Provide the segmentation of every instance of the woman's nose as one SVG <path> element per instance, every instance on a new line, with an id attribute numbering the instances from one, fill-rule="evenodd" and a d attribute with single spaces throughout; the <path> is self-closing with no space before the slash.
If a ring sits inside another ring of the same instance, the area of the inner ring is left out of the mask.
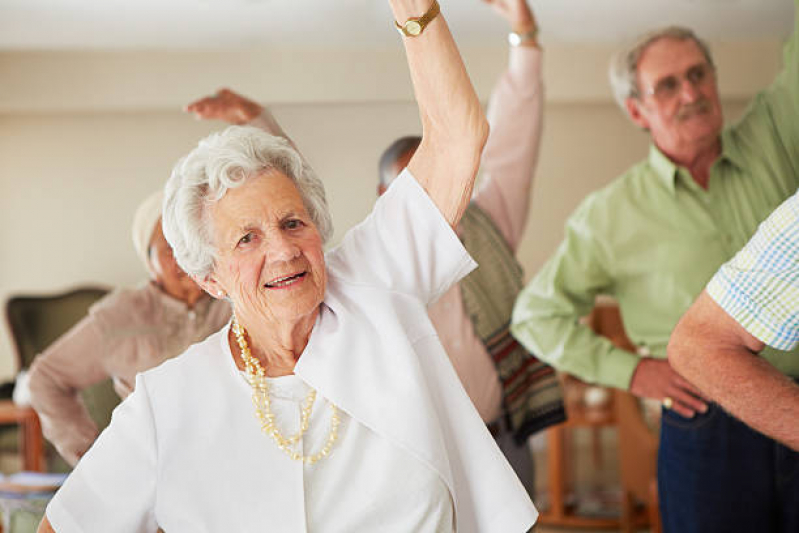
<path id="1" fill-rule="evenodd" d="M 271 261 L 288 261 L 297 257 L 300 253 L 300 248 L 293 239 L 281 233 L 279 233 L 272 238 L 267 251 L 267 259 Z"/>

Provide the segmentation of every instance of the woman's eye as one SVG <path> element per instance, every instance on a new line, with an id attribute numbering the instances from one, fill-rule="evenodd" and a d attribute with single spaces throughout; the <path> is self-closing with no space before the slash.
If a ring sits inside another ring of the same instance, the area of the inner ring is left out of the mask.
<path id="1" fill-rule="evenodd" d="M 245 245 L 250 243 L 254 239 L 254 235 L 252 233 L 248 233 L 239 240 L 238 245 Z"/>
<path id="2" fill-rule="evenodd" d="M 285 222 L 284 227 L 287 229 L 296 229 L 302 226 L 303 223 L 300 220 L 296 219 L 290 219 Z"/>

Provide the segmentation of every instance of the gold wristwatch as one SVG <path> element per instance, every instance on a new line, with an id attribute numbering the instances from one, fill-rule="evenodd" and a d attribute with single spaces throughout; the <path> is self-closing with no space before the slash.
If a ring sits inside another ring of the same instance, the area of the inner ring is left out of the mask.
<path id="1" fill-rule="evenodd" d="M 437 0 L 433 0 L 433 3 L 426 13 L 420 17 L 414 17 L 410 18 L 402 25 L 395 21 L 395 26 L 398 32 L 407 37 L 415 37 L 421 34 L 425 28 L 440 12 L 440 8 Z"/>

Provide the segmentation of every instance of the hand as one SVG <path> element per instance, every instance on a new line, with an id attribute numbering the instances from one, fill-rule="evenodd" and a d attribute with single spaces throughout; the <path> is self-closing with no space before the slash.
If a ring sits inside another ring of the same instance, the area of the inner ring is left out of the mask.
<path id="1" fill-rule="evenodd" d="M 195 101 L 186 106 L 185 111 L 194 114 L 197 119 L 215 119 L 238 125 L 245 124 L 259 116 L 263 111 L 262 106 L 226 88 L 222 88 L 214 95 L 208 96 Z"/>
<path id="2" fill-rule="evenodd" d="M 525 33 L 535 28 L 536 24 L 535 18 L 526 0 L 483 0 L 483 2 L 490 5 L 508 21 L 512 31 L 519 33 Z"/>
<path id="3" fill-rule="evenodd" d="M 666 398 L 670 398 L 672 402 L 671 410 L 687 418 L 692 418 L 696 412 L 703 413 L 707 411 L 707 404 L 700 391 L 672 369 L 668 361 L 664 359 L 642 358 L 636 368 L 631 381 L 630 392 L 639 397 L 653 398 L 662 402 Z"/>

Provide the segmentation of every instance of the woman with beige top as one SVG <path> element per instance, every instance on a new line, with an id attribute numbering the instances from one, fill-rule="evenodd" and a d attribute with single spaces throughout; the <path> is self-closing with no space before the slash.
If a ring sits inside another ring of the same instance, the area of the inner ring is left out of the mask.
<path id="1" fill-rule="evenodd" d="M 40 531 L 221 531 L 416 532 L 527 532 L 538 513 L 461 386 L 427 316 L 426 305 L 475 267 L 453 230 L 468 204 L 487 129 L 485 117 L 437 3 L 430 0 L 389 0 L 405 45 L 423 126 L 423 140 L 413 159 L 363 223 L 350 230 L 338 247 L 325 255 L 321 246 L 333 231 L 321 182 L 287 141 L 251 127 L 234 126 L 207 138 L 177 165 L 165 189 L 164 228 L 179 263 L 213 297 L 229 299 L 235 312 L 231 324 L 177 358 L 138 376 L 135 391 L 115 412 L 114 419 L 50 503 Z"/>
<path id="2" fill-rule="evenodd" d="M 98 429 L 80 399 L 80 391 L 94 384 L 112 378 L 117 393 L 124 399 L 132 391 L 137 373 L 152 368 L 184 351 L 192 344 L 219 330 L 230 319 L 230 306 L 224 302 L 210 298 L 176 263 L 161 228 L 161 208 L 163 194 L 159 192 L 152 195 L 141 204 L 134 217 L 133 240 L 137 254 L 150 275 L 150 280 L 138 288 L 115 291 L 94 305 L 86 317 L 35 359 L 30 372 L 31 403 L 41 419 L 44 435 L 72 467 L 97 438 Z"/>

